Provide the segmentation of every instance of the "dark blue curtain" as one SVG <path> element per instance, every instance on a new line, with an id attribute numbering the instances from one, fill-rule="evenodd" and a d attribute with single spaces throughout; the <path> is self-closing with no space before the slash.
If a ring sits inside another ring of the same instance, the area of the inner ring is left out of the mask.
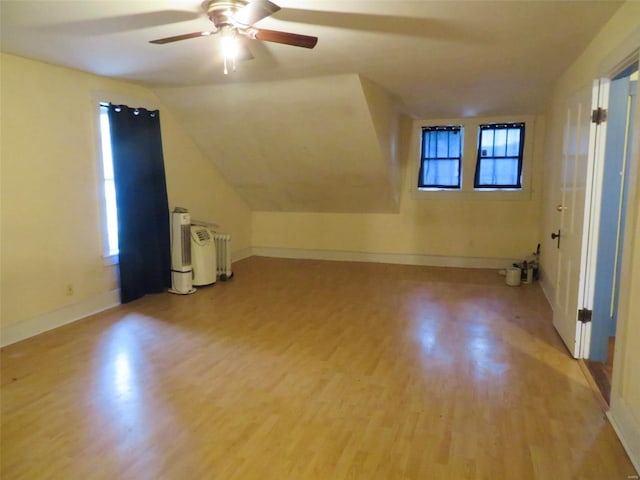
<path id="1" fill-rule="evenodd" d="M 109 112 L 118 222 L 119 260 L 121 296 L 122 303 L 130 302 L 147 294 L 165 291 L 171 285 L 170 240 L 169 213 L 161 136 L 159 112 L 109 104 Z"/>

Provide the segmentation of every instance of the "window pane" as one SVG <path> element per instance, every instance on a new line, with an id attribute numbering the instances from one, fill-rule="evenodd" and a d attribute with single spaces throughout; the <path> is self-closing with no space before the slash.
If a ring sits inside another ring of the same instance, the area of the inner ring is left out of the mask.
<path id="1" fill-rule="evenodd" d="M 449 139 L 449 157 L 455 157 L 460 158 L 461 154 L 460 152 L 461 140 L 461 134 L 458 132 L 450 132 Z"/>
<path id="2" fill-rule="evenodd" d="M 516 186 L 519 184 L 518 177 L 518 159 L 488 158 L 483 158 L 480 167 L 478 182 L 481 185 L 489 185 Z"/>
<path id="3" fill-rule="evenodd" d="M 449 133 L 451 132 L 445 131 L 438 131 L 434 132 L 437 137 L 437 153 L 436 158 L 448 158 L 449 156 L 448 152 L 449 138 Z"/>
<path id="4" fill-rule="evenodd" d="M 507 130 L 502 128 L 495 130 L 495 135 L 493 156 L 497 157 L 498 156 L 506 156 L 506 138 Z"/>
<path id="5" fill-rule="evenodd" d="M 518 159 L 496 159 L 496 173 L 497 183 L 501 185 L 519 185 L 518 172 Z"/>
<path id="6" fill-rule="evenodd" d="M 113 179 L 113 168 L 110 135 L 110 128 L 107 108 L 100 106 L 100 121 L 101 141 L 103 173 L 105 179 Z"/>
<path id="7" fill-rule="evenodd" d="M 507 129 L 507 147 L 506 156 L 518 156 L 520 148 L 520 129 Z"/>
<path id="8" fill-rule="evenodd" d="M 109 255 L 113 255 L 118 254 L 119 250 L 118 241 L 118 233 L 117 216 L 116 201 L 115 184 L 113 179 L 109 180 L 105 180 L 104 184 L 105 192 L 105 202 L 107 222 Z"/>
<path id="9" fill-rule="evenodd" d="M 437 156 L 437 145 L 436 136 L 433 134 L 436 132 L 427 132 L 425 133 L 426 137 L 428 146 L 427 151 L 425 157 L 428 158 L 436 158 Z"/>
<path id="10" fill-rule="evenodd" d="M 422 184 L 425 186 L 459 186 L 459 160 L 430 160 L 425 163 L 423 171 L 423 180 Z"/>
<path id="11" fill-rule="evenodd" d="M 423 153 L 423 158 L 440 158 L 444 159 L 449 158 L 455 158 L 460 156 L 461 139 L 461 135 L 459 131 L 445 130 L 428 130 L 423 133 L 425 141 L 425 150 Z"/>
<path id="12" fill-rule="evenodd" d="M 490 158 L 483 158 L 480 164 L 479 168 L 478 183 L 483 185 L 486 184 L 492 184 L 494 179 L 494 170 L 495 172 L 494 160 Z"/>
<path id="13" fill-rule="evenodd" d="M 106 228 L 105 255 L 117 255 L 119 252 L 116 198 L 114 175 L 108 110 L 107 106 L 101 105 L 99 118 L 100 126 L 101 152 L 104 181 L 103 185 L 104 189 L 104 211 Z"/>
<path id="14" fill-rule="evenodd" d="M 494 155 L 493 151 L 494 135 L 494 130 L 481 130 L 481 157 L 489 157 Z"/>

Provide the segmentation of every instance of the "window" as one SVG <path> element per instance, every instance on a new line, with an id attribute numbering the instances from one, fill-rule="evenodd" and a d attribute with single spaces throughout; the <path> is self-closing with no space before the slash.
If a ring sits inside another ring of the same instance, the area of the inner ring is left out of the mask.
<path id="1" fill-rule="evenodd" d="M 118 238 L 118 227 L 115 186 L 112 157 L 110 128 L 108 112 L 108 106 L 104 104 L 100 104 L 100 135 L 102 158 L 103 196 L 105 217 L 106 233 L 104 252 L 104 256 L 117 262 L 117 257 L 119 253 Z"/>
<path id="2" fill-rule="evenodd" d="M 485 124 L 479 126 L 478 150 L 474 186 L 479 189 L 508 188 L 520 189 L 522 185 L 521 180 L 525 127 L 525 123 L 509 123 L 505 124 Z"/>
<path id="3" fill-rule="evenodd" d="M 461 181 L 461 166 L 463 129 L 459 126 L 431 126 L 422 128 L 422 147 L 421 162 L 418 183 L 418 188 L 460 189 Z"/>

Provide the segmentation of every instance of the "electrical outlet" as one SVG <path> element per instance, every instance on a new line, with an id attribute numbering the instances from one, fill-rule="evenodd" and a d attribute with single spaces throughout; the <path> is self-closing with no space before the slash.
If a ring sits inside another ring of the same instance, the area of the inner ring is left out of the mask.
<path id="1" fill-rule="evenodd" d="M 71 283 L 67 285 L 66 292 L 68 296 L 73 296 L 74 294 L 74 287 Z"/>

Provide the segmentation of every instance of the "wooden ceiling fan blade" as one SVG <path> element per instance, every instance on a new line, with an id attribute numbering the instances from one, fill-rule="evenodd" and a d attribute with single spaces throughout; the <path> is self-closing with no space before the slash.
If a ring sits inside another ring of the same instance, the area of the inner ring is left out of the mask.
<path id="1" fill-rule="evenodd" d="M 204 36 L 208 36 L 216 32 L 210 32 L 204 31 L 206 32 L 196 32 L 169 37 L 153 40 L 148 43 L 156 44 L 163 44 L 195 38 Z"/>
<path id="2" fill-rule="evenodd" d="M 243 26 L 250 26 L 267 17 L 270 16 L 282 8 L 268 0 L 254 0 L 249 3 L 237 11 L 232 17 L 233 21 Z"/>
<path id="3" fill-rule="evenodd" d="M 316 46 L 318 39 L 317 37 L 278 31 L 262 29 L 256 29 L 254 36 L 254 38 L 263 41 L 278 43 L 301 47 L 311 49 Z"/>

